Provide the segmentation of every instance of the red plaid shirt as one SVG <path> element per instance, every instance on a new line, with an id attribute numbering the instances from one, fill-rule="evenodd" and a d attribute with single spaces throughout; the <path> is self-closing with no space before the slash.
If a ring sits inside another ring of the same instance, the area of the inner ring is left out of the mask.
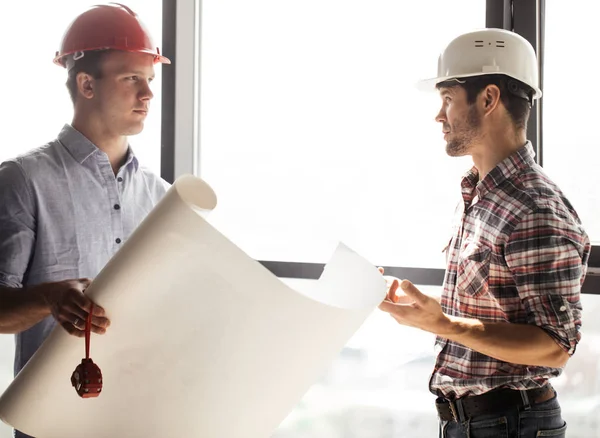
<path id="1" fill-rule="evenodd" d="M 567 352 L 572 355 L 580 338 L 581 317 L 580 290 L 585 277 L 590 250 L 590 242 L 574 209 L 558 188 L 535 162 L 533 149 L 529 141 L 525 146 L 500 163 L 480 183 L 476 167 L 472 169 L 462 179 L 462 201 L 457 209 L 453 237 L 447 249 L 447 267 L 441 304 L 446 314 L 492 322 L 531 324 L 542 328 Z M 430 392 L 450 399 L 484 393 L 498 387 L 525 389 L 540 387 L 550 378 L 560 375 L 561 369 L 507 363 L 477 352 L 460 344 L 438 337 L 435 344 L 439 352 L 430 382 Z"/>

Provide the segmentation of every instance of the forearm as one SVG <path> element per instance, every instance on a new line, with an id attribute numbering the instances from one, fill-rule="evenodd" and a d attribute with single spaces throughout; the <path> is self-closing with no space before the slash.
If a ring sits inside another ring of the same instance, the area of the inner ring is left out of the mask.
<path id="1" fill-rule="evenodd" d="M 533 325 L 522 324 L 482 322 L 478 320 L 449 316 L 450 322 L 448 332 L 439 335 L 448 339 L 491 357 L 507 362 L 534 366 L 563 367 L 570 356 L 542 329 Z"/>
<path id="2" fill-rule="evenodd" d="M 11 333 L 18 333 L 28 329 L 43 319 L 51 314 L 50 308 L 46 302 L 42 293 L 38 288 L 12 288 L 0 286 L 0 333 L 6 334 Z"/>

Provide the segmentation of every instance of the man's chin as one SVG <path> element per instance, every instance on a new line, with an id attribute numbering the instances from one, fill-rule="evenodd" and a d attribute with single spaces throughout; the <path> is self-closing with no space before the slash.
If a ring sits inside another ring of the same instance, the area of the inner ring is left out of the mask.
<path id="1" fill-rule="evenodd" d="M 144 127 L 144 124 L 145 123 L 141 122 L 139 123 L 131 126 L 127 129 L 125 131 L 123 135 L 128 136 L 133 136 L 139 134 L 143 131 Z"/>
<path id="2" fill-rule="evenodd" d="M 448 156 L 453 157 L 461 157 L 467 155 L 467 150 L 463 145 L 450 142 L 447 142 L 446 147 L 446 152 Z"/>

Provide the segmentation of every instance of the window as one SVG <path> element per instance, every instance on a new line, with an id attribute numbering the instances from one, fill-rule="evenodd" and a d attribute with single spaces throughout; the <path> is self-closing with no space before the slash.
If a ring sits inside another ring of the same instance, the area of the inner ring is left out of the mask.
<path id="1" fill-rule="evenodd" d="M 427 391 L 426 386 L 434 365 L 433 335 L 396 324 L 388 315 L 376 311 L 353 337 L 327 372 L 305 395 L 271 438 L 360 438 L 437 437 L 437 417 L 433 404 L 434 396 Z M 582 304 L 585 310 L 582 340 L 561 376 L 551 382 L 558 393 L 564 418 L 568 425 L 568 435 L 576 437 L 600 437 L 600 321 L 596 318 L 585 318 L 585 315 L 594 315 L 600 313 L 600 297 L 595 295 L 582 295 Z M 422 291 L 438 295 L 442 288 L 419 286 Z M 303 288 L 302 280 L 287 280 L 292 287 Z"/>
<path id="2" fill-rule="evenodd" d="M 441 105 L 438 94 L 418 92 L 414 85 L 420 79 L 436 76 L 438 54 L 452 37 L 461 32 L 485 27 L 485 1 L 462 1 L 451 9 L 443 0 L 403 3 L 392 0 L 379 0 L 369 3 L 335 0 L 313 0 L 302 2 L 211 0 L 203 1 L 200 154 L 200 174 L 219 194 L 219 206 L 209 220 L 254 258 L 268 260 L 325 263 L 340 240 L 374 263 L 381 265 L 445 268 L 442 251 L 450 237 L 450 220 L 460 196 L 460 177 L 471 165 L 470 159 L 447 158 L 440 125 L 433 120 Z"/>
<path id="3" fill-rule="evenodd" d="M 0 40 L 4 42 L 5 53 L 0 79 L 2 102 L 5 109 L 2 116 L 3 136 L 0 151 L 0 162 L 41 146 L 55 138 L 64 124 L 72 121 L 72 106 L 65 84 L 67 71 L 53 64 L 52 60 L 59 47 L 64 30 L 76 16 L 94 3 L 87 3 L 80 0 L 61 0 L 53 2 L 38 0 L 24 2 L 12 2 L 7 12 L 3 10 L 3 24 L 0 28 Z M 154 97 L 144 130 L 140 135 L 131 138 L 131 144 L 141 163 L 160 174 L 161 132 L 161 89 L 161 68 L 157 66 L 153 87 Z M 162 1 L 130 0 L 125 3 L 138 14 L 152 32 L 155 42 L 160 45 L 162 34 Z M 0 340 L 0 393 L 12 382 L 13 373 L 14 341 L 11 335 L 1 335 Z M 0 438 L 12 438 L 12 429 L 0 422 Z"/>
<path id="4" fill-rule="evenodd" d="M 600 13 L 600 4 L 592 0 L 585 0 L 578 3 L 576 8 L 560 2 L 546 2 L 545 22 L 546 26 L 544 55 L 543 138 L 543 165 L 549 176 L 560 186 L 579 214 L 594 245 L 600 244 L 600 191 L 600 175 L 596 170 L 600 157 L 600 144 L 594 131 L 595 105 L 584 89 L 580 90 L 574 85 L 585 72 L 592 71 L 597 63 L 589 51 L 594 36 L 595 20 Z M 584 311 L 583 317 L 582 338 L 576 353 L 567 366 L 563 375 L 554 382 L 562 403 L 563 416 L 568 424 L 569 436 L 600 436 L 600 352 L 598 348 L 600 337 L 600 325 L 594 316 L 600 311 L 600 297 L 593 295 L 583 295 L 582 300 Z"/>
<path id="5" fill-rule="evenodd" d="M 577 8 L 565 2 L 546 2 L 546 20 L 543 111 L 543 165 L 549 175 L 561 188 L 577 210 L 592 241 L 596 244 L 600 243 L 600 174 L 597 170 L 597 164 L 600 160 L 600 142 L 594 128 L 595 120 L 596 106 L 587 89 L 588 85 L 578 80 L 596 68 L 597 60 L 590 51 L 595 35 L 595 28 L 600 11 L 600 3 L 593 0 L 585 0 L 577 3 Z"/>
<path id="6" fill-rule="evenodd" d="M 582 332 L 582 337 L 575 354 L 569 361 L 562 375 L 551 382 L 559 395 L 563 416 L 568 425 L 568 436 L 579 437 L 595 437 L 600 436 L 600 320 L 593 317 L 600 312 L 600 296 L 585 294 L 581 299 L 584 310 Z"/>
<path id="7" fill-rule="evenodd" d="M 437 414 L 434 405 L 435 396 L 428 391 L 428 382 L 435 362 L 434 338 L 431 334 L 397 324 L 391 316 L 376 310 L 350 340 L 334 362 L 320 380 L 313 385 L 272 436 L 272 438 L 388 438 L 411 437 L 420 438 L 437 436 L 438 428 Z M 313 280 L 284 279 L 290 286 L 300 290 Z M 441 294 L 441 287 L 418 286 L 423 292 L 437 295 Z"/>
<path id="8" fill-rule="evenodd" d="M 335 0 L 311 0 L 299 3 L 275 1 L 204 0 L 202 14 L 200 143 L 199 166 L 201 176 L 214 188 L 219 197 L 219 207 L 207 218 L 220 230 L 254 258 L 265 260 L 326 263 L 339 239 L 377 265 L 445 268 L 442 250 L 450 238 L 450 221 L 460 196 L 460 176 L 472 166 L 470 159 L 447 158 L 440 125 L 433 120 L 441 104 L 438 94 L 417 92 L 415 82 L 436 75 L 438 56 L 444 45 L 459 32 L 485 27 L 485 1 L 461 1 L 454 9 L 442 0 L 406 3 L 389 0 L 378 0 L 369 3 Z M 272 438 L 424 437 L 437 435 L 437 418 L 428 384 L 435 357 L 433 335 L 397 325 L 390 316 L 376 310 L 343 350 L 326 374 L 311 388 L 278 429 Z M 311 280 L 285 279 L 291 286 L 300 288 Z M 439 287 L 420 287 L 424 290 L 439 294 Z"/>

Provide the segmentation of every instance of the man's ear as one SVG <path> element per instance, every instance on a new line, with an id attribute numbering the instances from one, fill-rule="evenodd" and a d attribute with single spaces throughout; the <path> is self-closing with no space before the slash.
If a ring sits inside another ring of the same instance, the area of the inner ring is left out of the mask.
<path id="1" fill-rule="evenodd" d="M 83 72 L 79 72 L 76 77 L 76 80 L 78 92 L 81 96 L 87 99 L 91 99 L 94 97 L 95 89 L 95 80 L 90 74 Z"/>
<path id="2" fill-rule="evenodd" d="M 490 113 L 495 110 L 495 108 L 499 105 L 500 101 L 500 90 L 497 85 L 489 84 L 483 91 L 481 96 L 483 101 L 483 110 L 486 115 Z"/>

